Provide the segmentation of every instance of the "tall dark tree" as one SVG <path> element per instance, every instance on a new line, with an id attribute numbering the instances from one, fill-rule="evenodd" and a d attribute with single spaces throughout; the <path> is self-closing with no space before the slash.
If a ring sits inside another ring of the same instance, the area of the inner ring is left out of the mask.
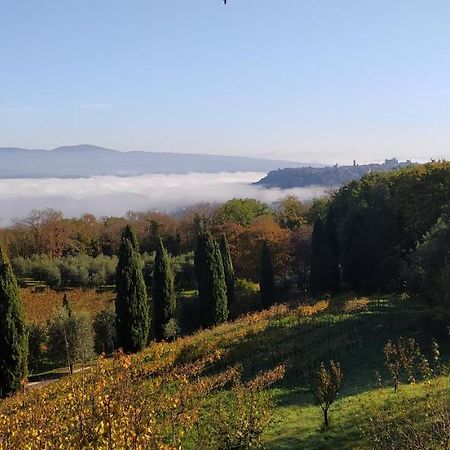
<path id="1" fill-rule="evenodd" d="M 165 337 L 165 329 L 170 320 L 175 320 L 176 314 L 176 299 L 174 275 L 170 257 L 160 237 L 159 238 L 154 267 L 153 284 L 153 314 L 155 334 L 156 339 L 161 340 Z"/>
<path id="2" fill-rule="evenodd" d="M 150 329 L 150 307 L 143 275 L 143 266 L 136 237 L 132 228 L 128 225 L 124 230 L 122 234 L 116 276 L 116 288 L 117 292 L 116 301 L 116 321 L 118 346 L 126 352 L 136 352 L 144 348 L 148 340 Z"/>
<path id="3" fill-rule="evenodd" d="M 263 306 L 267 308 L 273 305 L 275 300 L 274 273 L 271 255 L 267 244 L 264 240 L 261 253 L 260 278 L 260 290 L 261 302 Z"/>
<path id="4" fill-rule="evenodd" d="M 222 235 L 219 245 L 221 254 L 224 271 L 227 293 L 228 306 L 232 305 L 235 299 L 235 279 L 234 270 L 228 243 L 225 235 Z"/>
<path id="5" fill-rule="evenodd" d="M 337 246 L 337 236 L 335 222 L 331 217 L 327 217 L 325 224 L 321 218 L 317 218 L 314 226 L 312 238 L 312 256 L 310 276 L 310 290 L 313 295 L 317 295 L 325 293 L 333 293 L 337 291 L 339 286 L 339 277 L 340 279 Z"/>
<path id="6" fill-rule="evenodd" d="M 228 317 L 227 292 L 223 263 L 218 244 L 212 236 L 210 232 L 204 231 L 198 235 L 197 247 L 195 253 L 195 270 L 199 295 L 199 299 L 203 309 L 204 313 L 202 320 L 204 326 L 216 325 L 226 321 Z"/>
<path id="7" fill-rule="evenodd" d="M 326 257 L 326 238 L 324 225 L 322 220 L 320 217 L 315 220 L 312 237 L 312 256 L 310 276 L 310 289 L 312 294 L 315 295 L 323 292 L 324 288 L 323 284 L 324 268 L 325 265 L 324 260 Z"/>
<path id="8" fill-rule="evenodd" d="M 72 306 L 70 301 L 66 293 L 65 293 L 63 297 L 62 305 L 64 310 L 66 310 L 68 317 L 71 317 L 72 313 Z"/>
<path id="9" fill-rule="evenodd" d="M 325 225 L 325 234 L 327 246 L 327 265 L 326 269 L 327 289 L 330 292 L 335 293 L 340 289 L 341 279 L 339 257 L 339 246 L 337 228 L 337 221 L 335 215 L 334 208 L 331 207 L 327 215 Z"/>
<path id="10" fill-rule="evenodd" d="M 25 322 L 23 307 L 20 298 L 17 282 L 10 264 L 8 257 L 0 245 L 0 396 L 4 397 L 18 390 L 21 386 L 21 382 L 27 375 L 28 344 L 27 329 Z"/>

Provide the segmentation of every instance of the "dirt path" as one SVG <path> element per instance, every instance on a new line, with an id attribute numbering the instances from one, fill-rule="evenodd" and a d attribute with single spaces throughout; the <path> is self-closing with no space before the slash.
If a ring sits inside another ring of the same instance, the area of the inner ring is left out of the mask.
<path id="1" fill-rule="evenodd" d="M 65 377 L 70 376 L 69 372 L 61 372 L 59 373 L 51 374 L 48 379 L 45 379 L 37 381 L 33 381 L 26 384 L 25 389 L 25 390 L 29 390 L 43 387 L 57 381 L 58 380 Z M 84 367 L 78 368 L 73 371 L 74 374 L 89 370 L 93 367 L 91 366 L 86 366 Z"/>

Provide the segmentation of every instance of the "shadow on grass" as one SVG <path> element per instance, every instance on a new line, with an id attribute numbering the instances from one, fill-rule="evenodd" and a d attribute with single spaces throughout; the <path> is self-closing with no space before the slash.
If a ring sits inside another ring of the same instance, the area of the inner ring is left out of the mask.
<path id="1" fill-rule="evenodd" d="M 352 388 L 348 388 L 350 393 L 356 393 L 355 384 L 362 389 L 370 388 L 376 380 L 374 370 L 383 368 L 383 347 L 388 339 L 401 335 L 404 330 L 413 328 L 418 319 L 417 313 L 404 312 L 393 321 L 391 314 L 377 311 L 363 314 L 342 316 L 324 314 L 294 323 L 275 322 L 266 329 L 246 336 L 237 342 L 231 342 L 226 349 L 225 357 L 213 366 L 210 371 L 216 373 L 232 365 L 241 364 L 243 379 L 250 379 L 262 371 L 271 369 L 280 364 L 286 364 L 286 376 L 279 386 L 285 388 L 294 389 L 302 385 L 305 371 L 317 366 L 320 362 L 332 359 L 340 362 Z"/>

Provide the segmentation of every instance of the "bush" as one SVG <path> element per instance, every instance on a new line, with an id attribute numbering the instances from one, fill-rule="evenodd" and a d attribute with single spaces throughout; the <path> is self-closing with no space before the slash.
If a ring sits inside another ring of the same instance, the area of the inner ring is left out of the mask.
<path id="1" fill-rule="evenodd" d="M 172 341 L 176 339 L 178 337 L 180 333 L 180 329 L 177 320 L 173 318 L 171 318 L 164 327 L 164 338 L 168 341 Z"/>
<path id="2" fill-rule="evenodd" d="M 93 326 L 94 330 L 94 348 L 96 353 L 108 355 L 112 354 L 116 348 L 116 316 L 114 308 L 109 308 L 97 314 L 94 320 Z"/>
<path id="3" fill-rule="evenodd" d="M 48 340 L 47 331 L 45 327 L 32 323 L 34 324 L 29 325 L 28 334 L 29 351 L 28 360 L 29 371 L 32 373 L 37 373 L 49 368 L 50 364 L 46 354 L 48 346 Z"/>
<path id="4" fill-rule="evenodd" d="M 234 303 L 230 306 L 230 314 L 232 318 L 236 318 L 244 314 L 254 311 L 259 310 L 261 307 L 259 292 L 259 286 L 258 284 L 246 279 L 238 278 L 235 282 L 235 295 L 236 299 Z"/>
<path id="5" fill-rule="evenodd" d="M 52 287 L 58 287 L 61 282 L 61 273 L 59 268 L 54 261 L 51 260 L 47 257 L 45 257 L 37 263 L 37 258 L 34 258 L 30 270 L 29 276 L 37 280 L 43 281 L 47 284 Z"/>

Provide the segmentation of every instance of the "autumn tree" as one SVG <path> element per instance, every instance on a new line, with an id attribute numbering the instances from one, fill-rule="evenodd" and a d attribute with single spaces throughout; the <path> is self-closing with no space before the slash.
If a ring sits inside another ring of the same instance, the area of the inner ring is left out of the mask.
<path id="1" fill-rule="evenodd" d="M 343 379 L 343 373 L 338 362 L 330 361 L 328 368 L 322 361 L 319 369 L 316 374 L 313 383 L 310 387 L 316 403 L 321 409 L 323 413 L 323 419 L 325 428 L 328 428 L 329 424 L 329 411 L 331 406 L 337 398 L 341 390 Z"/>
<path id="2" fill-rule="evenodd" d="M 2 247 L 0 247 L 0 396 L 4 397 L 18 390 L 21 385 L 21 381 L 27 376 L 28 341 L 24 313 L 20 297 L 18 286 L 8 258 Z"/>
<path id="3" fill-rule="evenodd" d="M 229 247 L 228 242 L 224 233 L 221 237 L 219 246 L 223 264 L 227 293 L 228 306 L 232 305 L 235 299 L 235 278 L 232 260 Z"/>
<path id="4" fill-rule="evenodd" d="M 199 295 L 199 299 L 204 312 L 202 321 L 205 326 L 217 325 L 227 320 L 228 316 L 227 293 L 222 257 L 217 243 L 209 231 L 204 231 L 198 237 L 197 247 L 195 253 L 195 270 Z"/>
<path id="5" fill-rule="evenodd" d="M 272 261 L 275 274 L 283 274 L 288 275 L 292 267 L 292 249 L 289 238 L 290 232 L 279 225 L 272 216 L 262 216 L 256 218 L 248 228 L 243 228 L 235 240 L 234 246 L 236 250 L 234 261 L 236 274 L 241 278 L 246 278 L 258 282 L 260 274 L 259 272 L 261 253 L 263 242 L 267 242 L 271 250 Z"/>
<path id="6" fill-rule="evenodd" d="M 149 303 L 142 270 L 142 262 L 139 250 L 139 246 L 134 232 L 130 226 L 126 226 L 122 234 L 119 258 L 116 274 L 116 322 L 118 345 L 126 352 L 136 352 L 143 349 L 148 341 L 151 320 Z"/>
<path id="7" fill-rule="evenodd" d="M 175 320 L 176 316 L 176 300 L 174 275 L 170 257 L 160 237 L 156 253 L 153 277 L 153 314 L 155 335 L 156 339 L 161 340 L 164 338 L 167 325 L 171 320 Z"/>
<path id="8" fill-rule="evenodd" d="M 260 290 L 261 302 L 264 307 L 267 308 L 274 304 L 275 299 L 274 276 L 273 266 L 270 251 L 266 242 L 264 242 L 262 248 L 261 254 L 260 273 Z"/>

